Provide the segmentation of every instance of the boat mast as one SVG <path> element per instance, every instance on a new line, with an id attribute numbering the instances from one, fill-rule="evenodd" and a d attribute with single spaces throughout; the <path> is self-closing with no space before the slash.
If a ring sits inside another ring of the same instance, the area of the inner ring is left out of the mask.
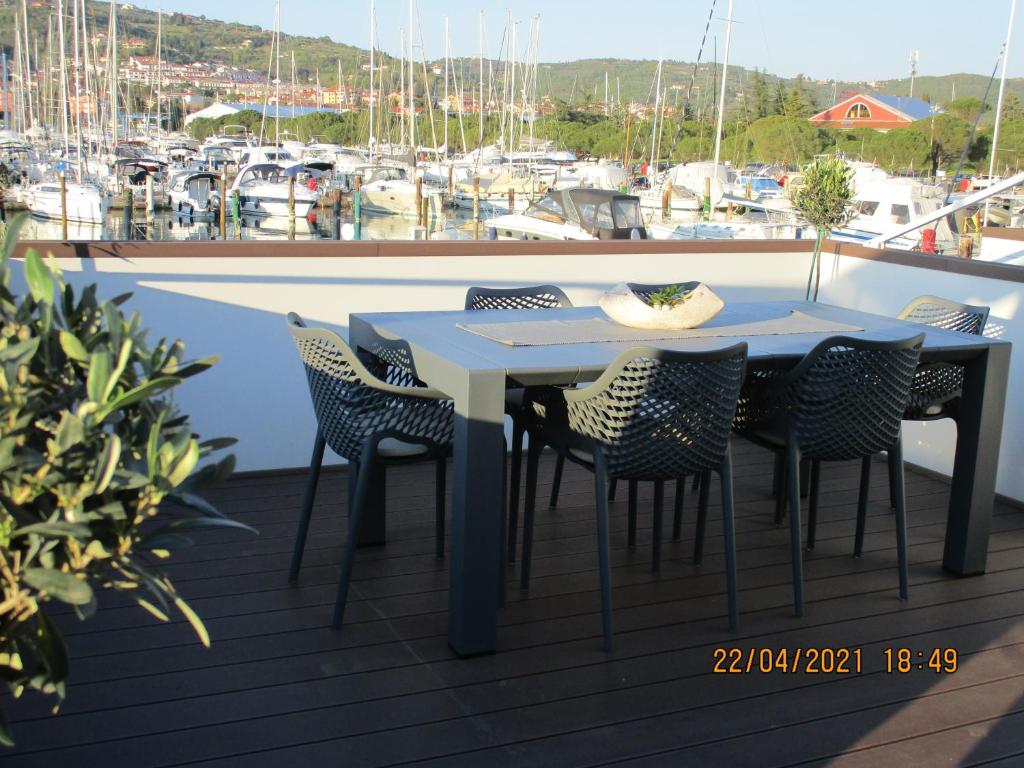
<path id="1" fill-rule="evenodd" d="M 162 54 L 162 8 L 158 7 L 158 24 L 156 48 L 157 60 L 156 65 L 157 69 L 156 78 L 156 135 L 159 136 L 160 129 L 162 121 L 162 108 L 161 104 L 162 90 L 162 68 L 161 64 Z"/>
<path id="2" fill-rule="evenodd" d="M 110 71 L 109 82 L 112 137 L 112 149 L 116 147 L 118 139 L 117 100 L 118 87 L 117 78 L 118 73 L 117 52 L 117 5 L 116 0 L 110 0 L 110 19 L 108 37 L 109 50 L 108 61 Z"/>
<path id="3" fill-rule="evenodd" d="M 663 61 L 660 57 L 657 72 L 655 88 L 655 94 L 656 98 L 652 126 L 652 140 L 648 177 L 649 182 L 653 178 L 652 174 L 656 168 L 656 154 L 658 147 L 658 119 L 661 103 L 661 82 Z"/>
<path id="4" fill-rule="evenodd" d="M 1001 78 L 997 101 L 996 117 L 993 136 L 989 170 L 989 178 L 994 177 L 995 173 L 1000 126 L 1005 90 L 1008 63 L 1010 50 L 1011 36 L 1016 6 L 1016 0 L 1011 0 L 1010 13 L 1005 42 L 1003 48 L 1003 56 Z M 990 198 L 986 198 L 986 202 L 983 220 L 987 225 L 988 221 Z"/>
<path id="5" fill-rule="evenodd" d="M 375 34 L 375 0 L 370 0 L 370 58 L 369 81 L 369 149 L 370 160 L 372 161 L 374 148 L 374 85 L 373 81 L 374 71 L 374 52 L 375 46 L 374 42 Z"/>
<path id="6" fill-rule="evenodd" d="M 279 147 L 280 143 L 280 128 L 279 124 L 280 118 L 280 55 L 280 0 L 277 0 L 275 7 L 275 22 L 274 39 L 276 43 L 275 52 L 275 75 L 274 79 L 275 89 L 275 147 Z"/>
<path id="7" fill-rule="evenodd" d="M 72 0 L 74 9 L 73 18 L 73 28 L 72 32 L 74 57 L 73 67 L 74 71 L 75 113 L 76 148 L 77 154 L 76 173 L 78 182 L 81 182 L 81 167 L 83 158 L 81 138 L 82 127 L 81 112 L 82 108 L 80 74 L 81 69 L 78 30 L 78 0 Z"/>
<path id="8" fill-rule="evenodd" d="M 400 103 L 400 133 L 401 141 L 404 142 L 406 135 L 406 108 L 405 104 L 406 84 L 406 75 L 405 58 L 406 54 L 405 33 L 404 28 L 400 28 L 400 92 L 401 96 Z"/>
<path id="9" fill-rule="evenodd" d="M 408 56 L 409 71 L 408 75 L 409 79 L 409 149 L 413 154 L 415 163 L 416 145 L 415 136 L 414 71 L 413 30 L 413 18 L 414 0 L 409 0 L 408 5 L 408 25 L 409 35 Z"/>
<path id="10" fill-rule="evenodd" d="M 25 88 L 27 95 L 28 116 L 27 127 L 31 128 L 33 124 L 33 108 L 32 85 L 33 80 L 31 66 L 31 61 L 29 53 L 29 40 L 27 8 L 27 0 L 22 0 L 23 28 L 24 40 L 25 76 L 24 74 Z M 38 59 L 36 63 L 38 69 Z"/>
<path id="11" fill-rule="evenodd" d="M 485 109 L 484 104 L 484 11 L 481 9 L 479 23 L 479 93 L 478 112 L 479 134 L 479 147 L 483 147 L 484 135 Z"/>
<path id="12" fill-rule="evenodd" d="M 444 18 L 444 81 L 444 102 L 443 117 L 444 121 L 443 140 L 443 144 L 445 148 L 445 158 L 448 154 L 449 128 L 448 130 L 449 97 L 449 19 L 447 15 Z"/>
<path id="13" fill-rule="evenodd" d="M 727 75 L 733 16 L 733 0 L 729 0 L 727 16 L 727 23 L 725 47 L 723 60 L 722 77 L 717 118 L 712 179 L 717 179 L 717 174 L 719 163 L 726 93 Z"/>
<path id="14" fill-rule="evenodd" d="M 59 67 L 61 74 L 60 88 L 62 120 L 65 160 L 70 159 L 69 134 L 68 97 L 64 23 L 64 11 L 63 0 L 58 0 L 58 32 L 60 49 L 59 54 Z"/>

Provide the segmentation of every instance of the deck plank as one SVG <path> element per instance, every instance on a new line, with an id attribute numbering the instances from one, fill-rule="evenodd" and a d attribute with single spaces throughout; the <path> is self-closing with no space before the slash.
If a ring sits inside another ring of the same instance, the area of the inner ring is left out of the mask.
<path id="1" fill-rule="evenodd" d="M 772 524 L 771 455 L 739 441 L 735 451 L 741 626 L 733 635 L 726 628 L 718 494 L 713 490 L 705 561 L 700 568 L 691 564 L 695 496 L 687 490 L 683 541 L 665 543 L 661 574 L 650 574 L 650 489 L 642 487 L 639 546 L 625 547 L 625 489 L 612 509 L 616 652 L 608 658 L 601 651 L 591 478 L 579 468 L 568 467 L 558 510 L 546 510 L 553 461 L 542 461 L 533 578 L 528 594 L 520 592 L 511 566 L 507 607 L 500 614 L 498 655 L 470 660 L 455 659 L 446 645 L 447 564 L 432 557 L 432 469 L 395 470 L 389 480 L 389 544 L 359 552 L 346 628 L 332 632 L 327 624 L 345 523 L 345 471 L 330 468 L 321 484 L 299 587 L 284 584 L 304 477 L 285 473 L 240 476 L 215 491 L 213 500 L 229 514 L 260 529 L 258 539 L 223 531 L 204 536 L 169 569 L 180 590 L 206 621 L 215 645 L 202 650 L 184 621 L 162 626 L 118 595 L 104 600 L 98 617 L 83 624 L 61 614 L 73 658 L 69 699 L 57 718 L 31 697 L 8 705 L 20 747 L 5 756 L 5 766 L 44 766 L 66 761 L 131 766 L 337 764 L 375 766 L 425 763 L 456 766 L 527 764 L 567 766 L 696 764 L 877 766 L 921 764 L 931 754 L 951 754 L 963 765 L 1012 765 L 1024 752 L 1020 726 L 1024 710 L 1024 511 L 997 507 L 986 576 L 955 579 L 940 571 L 948 485 L 913 471 L 906 484 L 911 528 L 911 600 L 897 600 L 893 526 L 883 465 L 873 473 L 865 554 L 851 558 L 858 475 L 856 463 L 836 465 L 823 474 L 818 547 L 805 555 L 807 615 L 799 620 L 792 616 L 787 527 Z M 713 650 L 717 648 L 859 647 L 865 660 L 860 675 L 713 674 Z M 955 675 L 888 675 L 881 668 L 882 648 L 893 647 L 958 647 L 963 664 Z"/>

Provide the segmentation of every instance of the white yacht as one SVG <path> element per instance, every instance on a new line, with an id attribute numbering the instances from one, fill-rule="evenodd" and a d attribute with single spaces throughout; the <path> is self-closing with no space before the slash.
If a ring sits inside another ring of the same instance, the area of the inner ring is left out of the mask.
<path id="1" fill-rule="evenodd" d="M 26 193 L 26 204 L 34 216 L 59 220 L 63 218 L 66 205 L 66 214 L 68 221 L 103 224 L 110 206 L 110 197 L 104 194 L 99 187 L 93 184 L 65 181 L 64 201 L 62 202 L 61 184 L 59 180 L 49 180 L 28 186 Z"/>
<path id="2" fill-rule="evenodd" d="M 937 186 L 925 184 L 910 178 L 886 178 L 867 181 L 857 187 L 853 200 L 855 214 L 845 226 L 832 232 L 833 239 L 851 242 L 865 242 L 892 229 L 894 225 L 904 224 L 938 210 L 944 205 L 944 190 Z M 920 248 L 922 233 L 920 229 L 889 242 L 890 247 L 906 250 Z M 940 247 L 950 248 L 954 238 L 946 219 L 941 219 L 936 226 L 936 240 Z"/>
<path id="3" fill-rule="evenodd" d="M 243 214 L 262 216 L 289 216 L 289 197 L 290 177 L 294 177 L 294 213 L 297 218 L 305 218 L 315 205 L 318 199 L 317 193 L 307 187 L 303 165 L 295 165 L 285 168 L 275 163 L 257 163 L 244 166 L 239 172 L 232 184 L 231 193 L 238 192 L 240 209 Z"/>
<path id="4" fill-rule="evenodd" d="M 219 175 L 210 171 L 196 170 L 188 170 L 174 176 L 168 185 L 167 191 L 168 203 L 172 211 L 195 218 L 212 217 L 219 210 L 221 202 L 218 187 L 220 179 Z"/>
<path id="5" fill-rule="evenodd" d="M 554 190 L 533 204 L 523 214 L 509 214 L 488 219 L 483 223 L 487 228 L 494 228 L 497 239 L 559 240 L 630 239 L 647 239 L 647 234 L 637 197 L 613 191 L 575 188 L 563 190 Z"/>
<path id="6" fill-rule="evenodd" d="M 405 168 L 395 165 L 362 166 L 356 173 L 363 176 L 361 206 L 364 212 L 417 216 L 421 212 L 417 209 L 416 182 L 410 178 Z M 421 189 L 422 198 L 427 198 L 440 190 L 428 184 L 422 184 Z"/>

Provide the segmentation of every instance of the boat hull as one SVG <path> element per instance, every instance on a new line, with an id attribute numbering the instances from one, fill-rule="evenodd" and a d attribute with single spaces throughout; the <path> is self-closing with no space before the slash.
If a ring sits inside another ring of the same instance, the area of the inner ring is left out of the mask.
<path id="1" fill-rule="evenodd" d="M 26 204 L 35 217 L 60 220 L 66 217 L 68 221 L 91 223 L 103 223 L 110 208 L 110 198 L 102 194 L 96 188 L 75 184 L 67 184 L 63 204 L 60 188 L 55 184 L 41 184 L 29 188 L 26 197 Z"/>

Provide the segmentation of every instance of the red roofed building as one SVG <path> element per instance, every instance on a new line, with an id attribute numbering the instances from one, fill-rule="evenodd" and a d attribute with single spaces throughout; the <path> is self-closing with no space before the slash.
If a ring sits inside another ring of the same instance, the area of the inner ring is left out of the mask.
<path id="1" fill-rule="evenodd" d="M 933 114 L 933 106 L 917 98 L 876 94 L 858 94 L 850 97 L 830 108 L 813 116 L 809 120 L 814 126 L 849 129 L 865 127 L 883 131 L 908 126 Z"/>

